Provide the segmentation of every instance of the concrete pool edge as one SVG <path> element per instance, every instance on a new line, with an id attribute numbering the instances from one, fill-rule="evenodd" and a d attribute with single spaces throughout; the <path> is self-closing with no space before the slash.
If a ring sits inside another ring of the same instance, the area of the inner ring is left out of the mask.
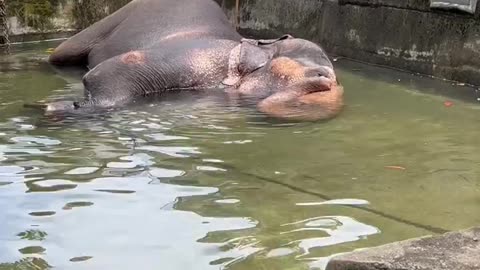
<path id="1" fill-rule="evenodd" d="M 415 270 L 420 269 L 443 270 L 469 270 L 480 269 L 480 227 L 476 227 L 469 229 L 460 231 L 452 232 L 437 236 L 429 236 L 407 240 L 351 252 L 332 257 L 325 270 Z"/>

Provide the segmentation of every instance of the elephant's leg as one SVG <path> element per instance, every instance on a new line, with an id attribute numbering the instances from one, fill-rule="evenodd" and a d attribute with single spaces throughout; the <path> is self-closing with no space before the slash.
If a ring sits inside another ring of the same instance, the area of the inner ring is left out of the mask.
<path id="1" fill-rule="evenodd" d="M 92 108 L 115 108 L 131 102 L 138 98 L 159 94 L 166 91 L 188 89 L 203 88 L 217 85 L 226 74 L 226 61 L 220 61 L 210 58 L 210 55 L 222 53 L 227 55 L 228 49 L 222 47 L 222 43 L 217 44 L 213 43 L 210 48 L 206 46 L 201 52 L 197 49 L 195 40 L 191 47 L 187 46 L 150 50 L 145 51 L 141 50 L 133 51 L 111 58 L 98 65 L 84 76 L 83 81 L 85 88 L 85 99 L 79 103 L 67 102 L 60 102 L 48 104 L 47 111 L 56 111 L 73 110 L 80 111 Z"/>
<path id="2" fill-rule="evenodd" d="M 216 87 L 227 74 L 228 56 L 232 48 L 236 46 L 236 42 L 228 40 L 195 40 L 179 44 L 172 44 L 149 50 L 135 50 L 111 58 L 99 64 L 84 76 L 83 81 L 85 88 L 85 99 L 79 102 L 65 101 L 39 105 L 47 111 L 72 111 L 81 112 L 96 108 L 115 108 L 132 102 L 136 99 L 174 90 L 197 89 Z"/>
<path id="3" fill-rule="evenodd" d="M 338 114 L 343 109 L 343 88 L 338 85 L 327 91 L 317 92 L 306 94 L 296 91 L 285 91 L 276 93 L 261 101 L 257 106 L 260 111 L 274 117 L 295 120 L 303 120 L 312 121 L 332 118 Z"/>
<path id="4" fill-rule="evenodd" d="M 88 56 L 93 47 L 108 36 L 128 15 L 135 7 L 138 1 L 133 1 L 113 14 L 97 22 L 59 45 L 49 57 L 49 62 L 56 65 L 88 65 Z"/>
<path id="5" fill-rule="evenodd" d="M 83 78 L 83 82 L 85 89 L 85 100 L 76 104 L 76 109 L 82 109 L 91 107 L 100 108 L 109 108 L 118 107 L 128 103 L 137 97 L 141 97 L 147 95 L 149 91 L 154 91 L 164 87 L 160 84 L 154 85 L 156 77 L 155 71 L 158 64 L 151 61 L 147 61 L 147 54 L 151 54 L 144 51 L 134 51 L 118 56 L 114 57 L 103 62 L 88 72 Z"/>
<path id="6" fill-rule="evenodd" d="M 152 69 L 146 65 L 145 56 L 145 52 L 136 51 L 108 59 L 91 70 L 83 77 L 84 91 L 84 99 L 81 101 L 59 101 L 46 104 L 28 104 L 27 107 L 38 107 L 43 109 L 48 113 L 59 113 L 63 112 L 78 113 L 86 112 L 97 109 L 105 109 L 119 107 L 130 102 L 137 96 L 143 95 L 140 89 L 140 85 L 146 85 L 148 80 L 148 76 L 146 70 Z"/>

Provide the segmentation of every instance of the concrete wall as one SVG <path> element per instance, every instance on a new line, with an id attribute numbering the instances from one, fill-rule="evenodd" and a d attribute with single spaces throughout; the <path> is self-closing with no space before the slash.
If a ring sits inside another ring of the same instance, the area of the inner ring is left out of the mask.
<path id="1" fill-rule="evenodd" d="M 480 85 L 480 14 L 478 7 L 475 15 L 453 11 L 431 9 L 429 0 L 264 0 L 240 0 L 240 32 L 257 35 L 277 35 L 288 33 L 318 42 L 330 53 L 372 63 L 390 66 L 424 74 Z M 233 22 L 235 11 L 235 0 L 218 0 Z"/>

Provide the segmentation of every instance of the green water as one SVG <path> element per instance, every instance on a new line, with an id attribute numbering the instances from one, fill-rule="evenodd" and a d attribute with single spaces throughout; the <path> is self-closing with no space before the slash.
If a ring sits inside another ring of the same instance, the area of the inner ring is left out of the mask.
<path id="1" fill-rule="evenodd" d="M 346 90 L 346 110 L 337 119 L 319 123 L 284 123 L 269 120 L 251 109 L 232 106 L 215 96 L 187 93 L 159 102 L 81 118 L 49 118 L 22 107 L 23 103 L 49 98 L 72 98 L 82 94 L 81 70 L 56 70 L 45 63 L 47 48 L 56 44 L 19 47 L 12 56 L 0 56 L 0 269 L 172 269 L 322 269 L 331 255 L 409 238 L 465 228 L 480 224 L 480 140 L 478 135 L 480 107 L 471 88 L 341 60 L 336 63 L 339 76 Z M 445 101 L 453 102 L 453 106 L 444 106 Z"/>

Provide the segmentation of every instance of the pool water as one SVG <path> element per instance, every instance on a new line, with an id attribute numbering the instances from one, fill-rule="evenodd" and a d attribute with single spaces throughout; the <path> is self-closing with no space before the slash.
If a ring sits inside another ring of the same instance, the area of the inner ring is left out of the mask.
<path id="1" fill-rule="evenodd" d="M 335 64 L 339 77 L 346 90 L 346 110 L 334 120 L 314 123 L 296 123 L 276 121 L 265 117 L 251 108 L 234 106 L 215 95 L 188 93 L 173 94 L 160 101 L 82 117 L 47 117 L 34 110 L 22 108 L 24 103 L 47 99 L 73 99 L 82 95 L 81 77 L 85 70 L 74 69 L 60 70 L 46 64 L 47 49 L 58 43 L 43 43 L 17 47 L 13 55 L 0 57 L 0 269 L 236 269 L 323 269 L 331 255 L 411 238 L 466 228 L 480 224 L 480 141 L 479 132 L 480 107 L 473 88 L 339 59 Z"/>

